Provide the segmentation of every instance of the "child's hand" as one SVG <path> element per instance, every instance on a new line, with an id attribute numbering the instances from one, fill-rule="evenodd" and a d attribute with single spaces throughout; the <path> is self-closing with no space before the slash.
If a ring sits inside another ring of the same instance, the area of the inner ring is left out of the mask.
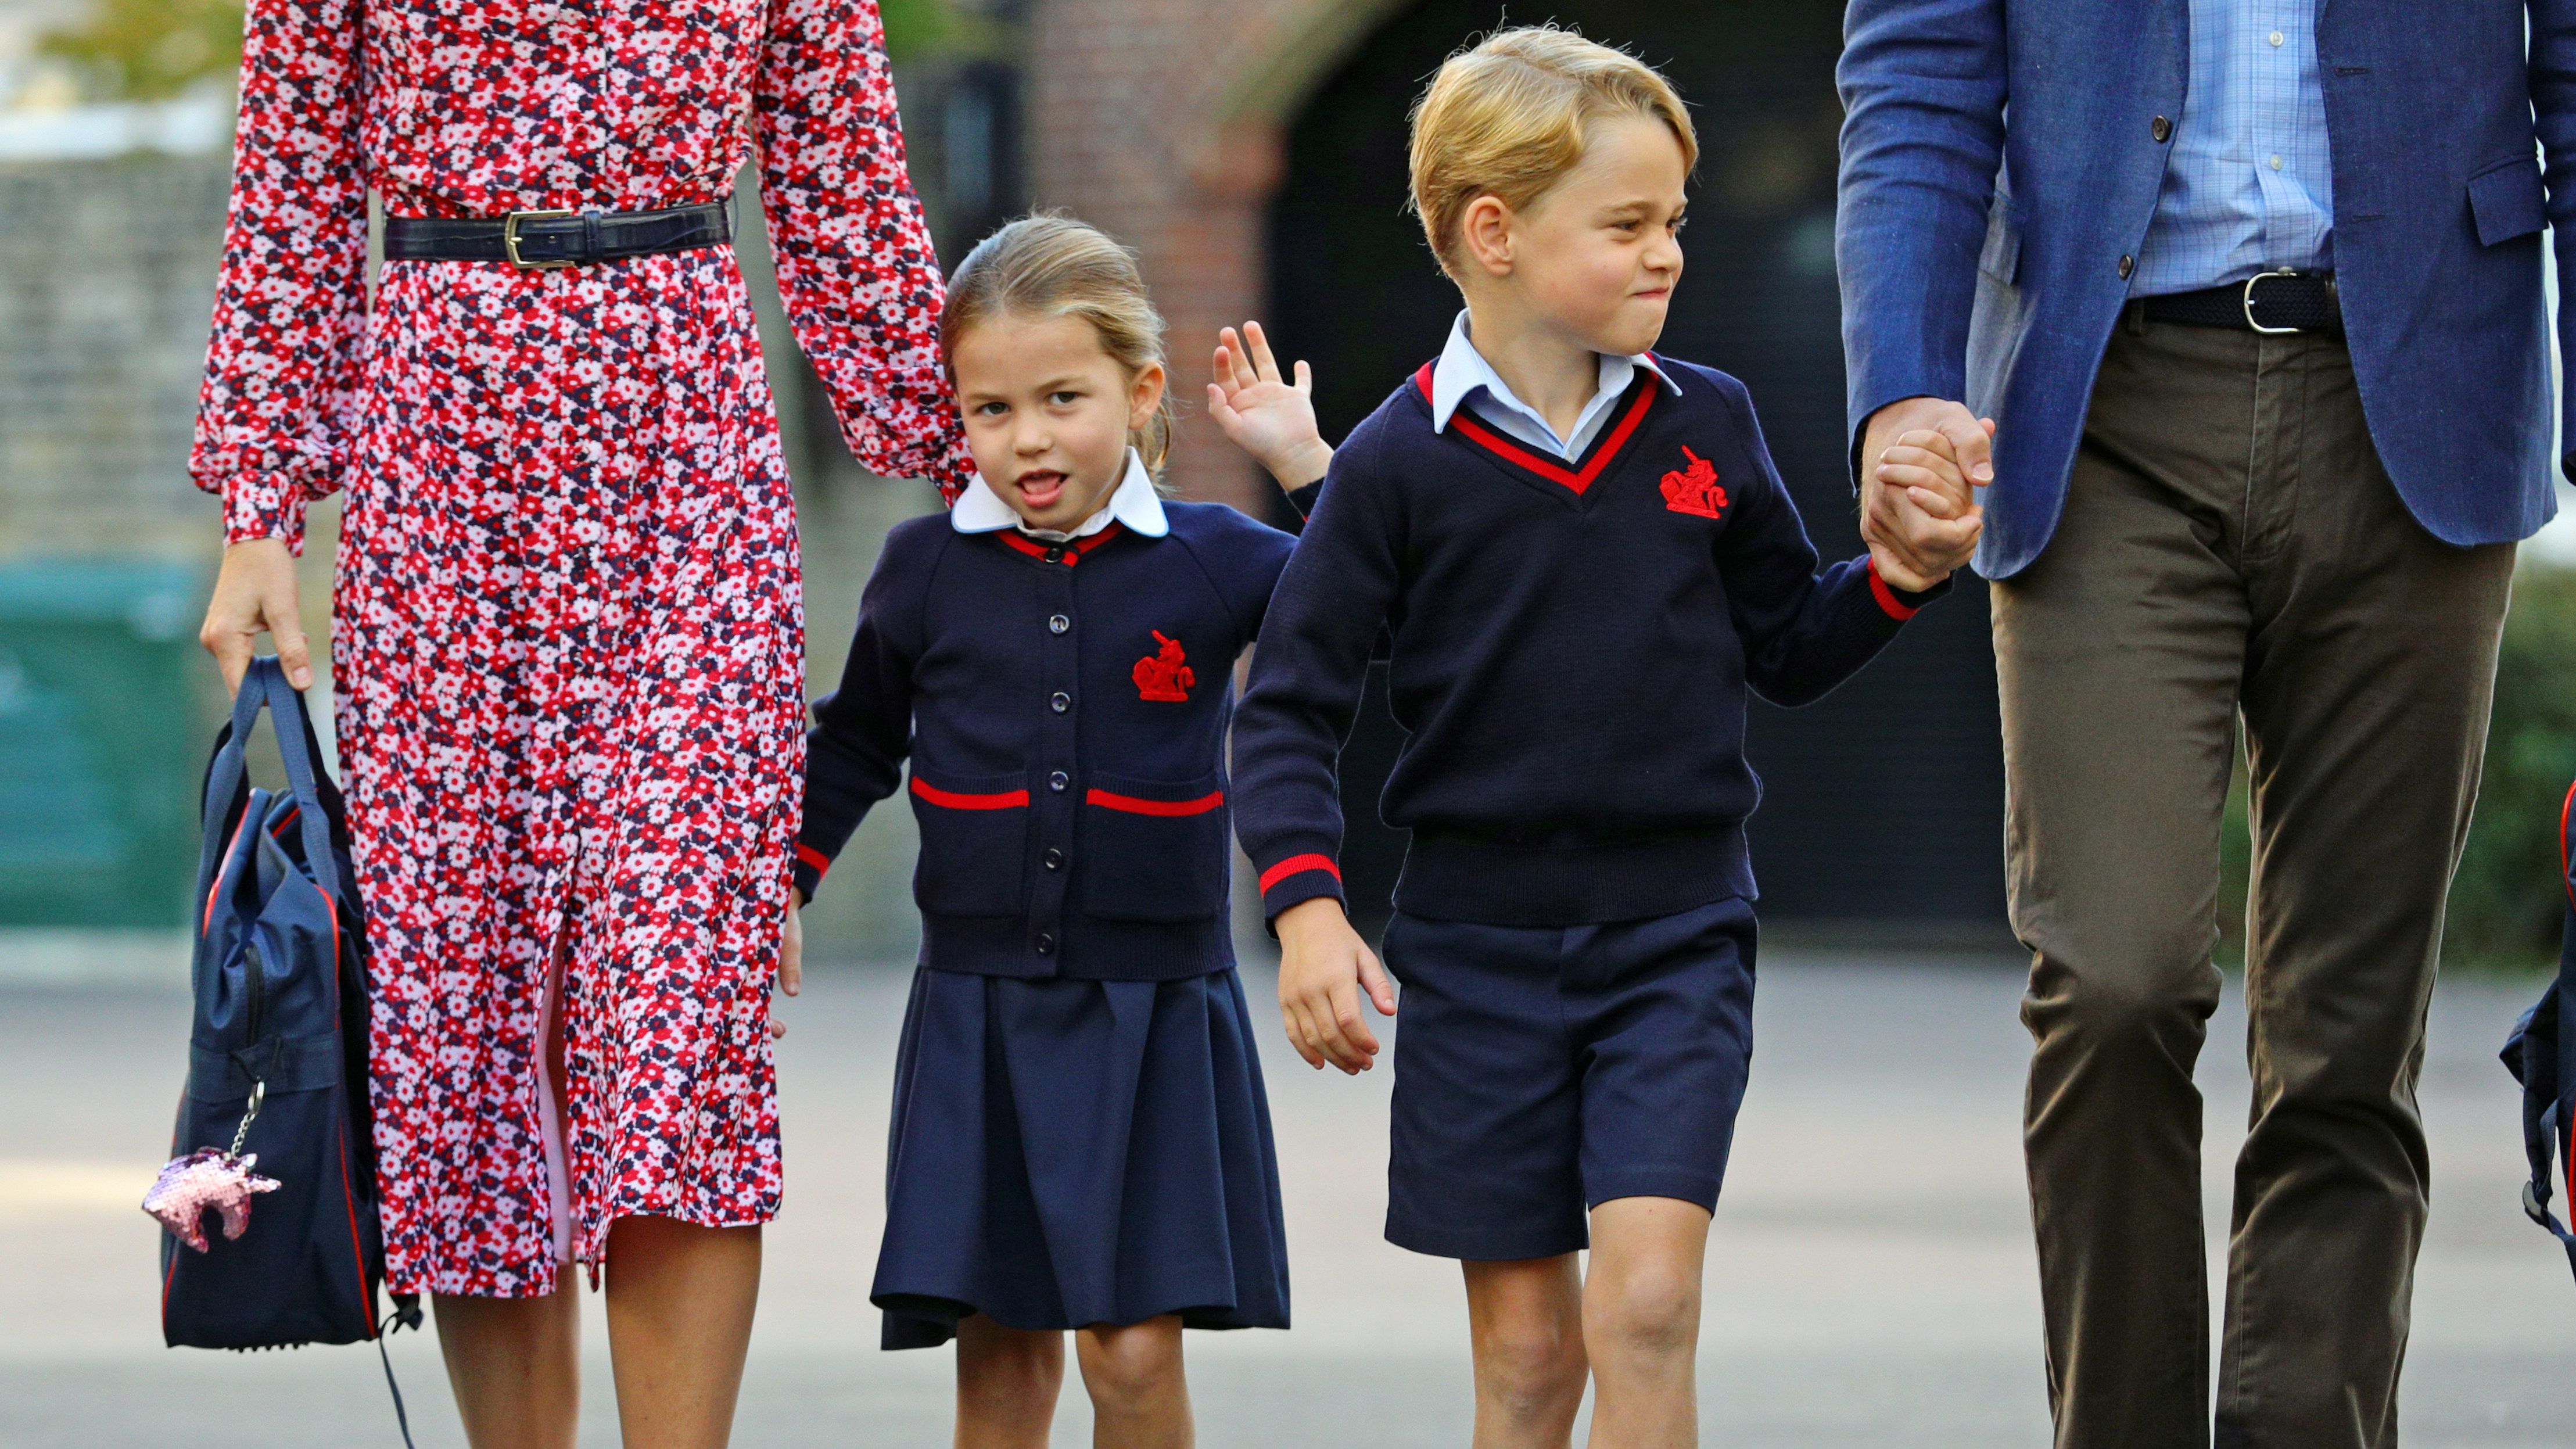
<path id="1" fill-rule="evenodd" d="M 791 886 L 784 922 L 777 988 L 788 996 L 795 996 L 801 993 L 801 893 Z M 773 1015 L 769 1024 L 773 1041 L 784 1037 L 787 1026 Z"/>
<path id="2" fill-rule="evenodd" d="M 1289 1042 L 1310 1065 L 1319 1069 L 1329 1063 L 1352 1075 L 1370 1068 L 1380 1045 L 1363 1023 L 1358 1004 L 1363 987 L 1381 1015 L 1392 1016 L 1397 1009 L 1393 991 L 1377 958 L 1350 925 L 1339 901 L 1321 896 L 1288 908 L 1275 921 L 1283 950 L 1278 991 Z"/>
<path id="3" fill-rule="evenodd" d="M 1321 439 L 1311 402 L 1312 372 L 1303 360 L 1293 364 L 1294 383 L 1284 381 L 1260 323 L 1247 321 L 1241 338 L 1233 327 L 1224 328 L 1214 356 L 1213 380 L 1209 387 L 1209 411 L 1229 438 L 1263 464 L 1285 489 L 1293 490 L 1324 476 L 1334 451 Z"/>
<path id="4" fill-rule="evenodd" d="M 1902 491 L 1904 501 L 1897 509 L 1907 544 L 1927 565 L 1921 572 L 1905 565 L 1890 550 L 1873 548 L 1881 577 L 1893 586 L 1910 592 L 1928 589 L 1970 560 L 1982 530 L 1982 510 L 1974 499 L 1974 484 L 1961 469 L 1952 440 L 1936 430 L 1922 429 L 1904 432 L 1881 455 L 1874 472 L 1879 483 Z M 1995 425 L 1988 419 L 1983 423 L 1990 437 Z"/>

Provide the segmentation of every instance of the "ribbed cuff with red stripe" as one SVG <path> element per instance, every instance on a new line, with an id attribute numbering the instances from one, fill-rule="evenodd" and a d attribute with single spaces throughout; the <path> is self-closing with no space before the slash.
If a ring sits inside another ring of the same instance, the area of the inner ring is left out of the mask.
<path id="1" fill-rule="evenodd" d="M 1304 853 L 1289 856 L 1265 867 L 1258 878 L 1266 919 L 1273 920 L 1285 910 L 1310 899 L 1328 896 L 1338 900 L 1344 899 L 1341 876 L 1337 863 L 1327 854 Z"/>
<path id="2" fill-rule="evenodd" d="M 795 845 L 792 872 L 793 884 L 804 900 L 810 902 L 815 896 L 822 880 L 832 866 L 833 858 L 800 839 Z"/>
<path id="3" fill-rule="evenodd" d="M 1895 587 L 1882 576 L 1873 556 L 1867 566 L 1868 585 L 1874 600 L 1887 616 L 1899 623 L 1909 621 L 1926 604 L 1946 593 L 1951 588 L 1952 576 L 1946 576 L 1925 591 L 1909 591 Z"/>

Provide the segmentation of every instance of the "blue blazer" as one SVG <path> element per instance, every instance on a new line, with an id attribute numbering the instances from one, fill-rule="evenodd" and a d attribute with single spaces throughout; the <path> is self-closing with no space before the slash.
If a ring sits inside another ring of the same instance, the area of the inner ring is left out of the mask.
<path id="1" fill-rule="evenodd" d="M 2010 578 L 2044 549 L 2059 516 L 2099 361 L 2129 288 L 2122 260 L 2140 252 L 2170 149 L 2151 134 L 2154 117 L 2180 118 L 2188 70 L 2188 0 L 1850 0 L 1838 79 L 1844 103 L 1837 236 L 1853 436 L 1880 405 L 1919 394 L 1955 399 L 1998 421 L 1996 469 L 1976 568 L 1989 578 Z M 2372 438 L 2405 503 L 2431 533 L 2458 546 L 2520 539 L 2554 513 L 2540 231 L 2553 222 L 2562 295 L 2576 234 L 2576 0 L 2319 0 L 2318 49 L 2332 159 L 2335 259 L 2351 353 Z M 2561 309 L 2561 347 L 2576 357 L 2576 340 Z"/>

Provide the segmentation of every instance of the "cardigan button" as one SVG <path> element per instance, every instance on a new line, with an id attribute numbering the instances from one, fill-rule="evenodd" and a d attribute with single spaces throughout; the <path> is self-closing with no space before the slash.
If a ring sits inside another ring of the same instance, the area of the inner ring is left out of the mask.
<path id="1" fill-rule="evenodd" d="M 1051 564 L 1063 562 L 1065 557 L 1065 551 L 1061 546 L 1049 548 L 1043 556 L 1045 562 Z"/>
<path id="2" fill-rule="evenodd" d="M 1057 848 L 1048 848 L 1043 854 L 1042 858 L 1046 869 L 1053 871 L 1063 869 L 1066 859 L 1064 852 Z"/>
<path id="3" fill-rule="evenodd" d="M 1069 711 L 1072 705 L 1072 698 L 1067 692 L 1059 691 L 1050 696 L 1050 706 L 1054 713 L 1063 714 Z"/>
<path id="4" fill-rule="evenodd" d="M 1050 774 L 1048 782 L 1050 791 L 1060 793 L 1066 791 L 1069 787 L 1069 775 L 1062 771 L 1057 771 Z"/>
<path id="5" fill-rule="evenodd" d="M 1065 634 L 1070 629 L 1070 619 L 1064 614 L 1054 614 L 1048 619 L 1047 626 L 1050 632 L 1057 635 Z"/>
<path id="6" fill-rule="evenodd" d="M 2122 279 L 2128 279 L 2132 274 L 2135 264 L 2133 256 L 2125 254 L 2119 258 L 2116 269 L 2118 276 Z"/>
<path id="7" fill-rule="evenodd" d="M 1035 944 L 1038 953 L 1042 955 L 1049 955 L 1054 952 L 1057 942 L 1055 934 L 1041 931 L 1036 937 Z"/>
<path id="8" fill-rule="evenodd" d="M 2173 126 L 2167 117 L 2159 115 L 2152 119 L 2150 129 L 2153 140 L 2158 143 L 2166 142 L 2170 138 Z"/>

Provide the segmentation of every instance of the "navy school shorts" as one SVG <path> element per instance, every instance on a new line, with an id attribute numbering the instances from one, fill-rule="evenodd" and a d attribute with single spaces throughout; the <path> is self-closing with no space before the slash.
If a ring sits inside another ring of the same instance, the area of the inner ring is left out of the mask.
<path id="1" fill-rule="evenodd" d="M 1632 1196 L 1665 1196 L 1715 1208 L 1747 1079 L 1757 930 L 1750 902 L 1734 899 L 1649 919 L 1566 927 L 1514 927 L 1393 916 L 1383 941 L 1386 966 L 1402 987 L 1395 1043 L 1387 1240 L 1412 1251 L 1479 1262 L 1549 1257 L 1587 1247 L 1587 1210 L 1603 1201 Z"/>

